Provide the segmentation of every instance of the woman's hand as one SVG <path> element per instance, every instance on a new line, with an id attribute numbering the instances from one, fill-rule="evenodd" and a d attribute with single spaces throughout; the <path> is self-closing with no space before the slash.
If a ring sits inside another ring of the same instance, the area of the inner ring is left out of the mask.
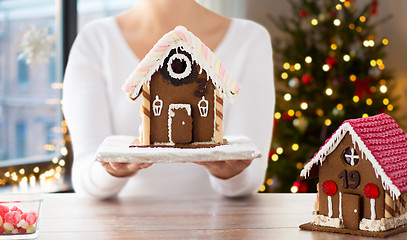
<path id="1" fill-rule="evenodd" d="M 204 162 L 197 162 L 197 164 L 201 165 L 206 167 L 209 172 L 215 177 L 222 179 L 228 179 L 233 177 L 239 174 L 240 173 L 250 165 L 253 160 L 253 159 L 249 160 L 228 160 L 224 161 Z"/>
<path id="2" fill-rule="evenodd" d="M 132 176 L 137 173 L 140 169 L 144 169 L 149 167 L 153 164 L 151 163 L 129 163 L 109 162 L 101 162 L 102 166 L 106 169 L 107 172 L 113 176 L 118 177 L 128 177 Z"/>

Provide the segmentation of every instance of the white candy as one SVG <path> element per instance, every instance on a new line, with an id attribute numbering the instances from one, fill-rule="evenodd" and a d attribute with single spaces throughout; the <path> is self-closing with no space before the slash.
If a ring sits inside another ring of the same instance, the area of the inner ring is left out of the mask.
<path id="1" fill-rule="evenodd" d="M 23 218 L 22 221 L 21 219 L 17 225 L 17 227 L 22 227 L 20 228 L 26 229 L 30 226 L 29 225 Z"/>
<path id="2" fill-rule="evenodd" d="M 14 230 L 14 227 L 11 223 L 5 222 L 3 226 L 5 230 L 12 231 Z"/>

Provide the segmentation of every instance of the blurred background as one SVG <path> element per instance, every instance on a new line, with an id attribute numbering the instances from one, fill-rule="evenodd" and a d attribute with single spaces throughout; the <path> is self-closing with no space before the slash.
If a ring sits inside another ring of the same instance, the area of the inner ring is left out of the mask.
<path id="1" fill-rule="evenodd" d="M 196 0 L 202 5 L 224 16 L 249 19 L 258 22 L 268 30 L 272 38 L 275 72 L 274 77 L 277 93 L 275 120 L 272 124 L 280 126 L 275 129 L 269 156 L 269 168 L 265 182 L 259 192 L 315 192 L 314 183 L 299 179 L 299 171 L 337 127 L 347 118 L 364 117 L 384 112 L 394 117 L 405 130 L 406 128 L 407 69 L 404 65 L 407 61 L 407 16 L 403 13 L 407 8 L 407 2 L 402 0 L 291 0 Z M 70 47 L 77 33 L 86 23 L 99 18 L 114 15 L 132 6 L 137 0 L 0 0 L 0 192 L 71 192 L 70 175 L 72 156 L 69 134 L 61 112 L 61 90 L 63 86 L 63 73 Z"/>

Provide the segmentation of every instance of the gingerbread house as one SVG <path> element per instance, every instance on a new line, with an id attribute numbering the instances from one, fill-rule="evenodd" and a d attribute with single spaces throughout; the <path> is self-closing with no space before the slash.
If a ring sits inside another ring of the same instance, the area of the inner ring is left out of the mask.
<path id="1" fill-rule="evenodd" d="M 212 51 L 198 38 L 184 27 L 178 26 L 172 31 L 166 34 L 158 41 L 141 62 L 126 81 L 122 88 L 133 101 L 142 95 L 141 109 L 142 123 L 140 134 L 140 141 L 142 145 L 165 145 L 188 144 L 204 145 L 211 144 L 222 144 L 223 138 L 223 98 L 232 100 L 239 90 L 239 85 Z"/>
<path id="2" fill-rule="evenodd" d="M 385 114 L 345 121 L 325 143 L 301 172 L 301 176 L 305 178 L 317 173 L 319 180 L 319 205 L 312 225 L 333 229 L 345 229 L 359 231 L 381 232 L 401 227 L 407 223 L 407 135 L 398 125 L 393 118 Z"/>

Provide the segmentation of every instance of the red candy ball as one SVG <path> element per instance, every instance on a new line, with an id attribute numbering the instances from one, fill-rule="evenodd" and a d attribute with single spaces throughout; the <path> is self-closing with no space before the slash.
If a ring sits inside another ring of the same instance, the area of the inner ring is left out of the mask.
<path id="1" fill-rule="evenodd" d="M 322 186 L 323 192 L 329 196 L 333 196 L 337 191 L 337 187 L 335 183 L 333 181 L 329 180 L 328 180 L 326 181 L 322 184 Z"/>
<path id="2" fill-rule="evenodd" d="M 373 183 L 370 183 L 366 184 L 364 188 L 364 192 L 365 196 L 371 199 L 374 199 L 378 197 L 379 193 L 378 187 L 374 184 Z"/>

